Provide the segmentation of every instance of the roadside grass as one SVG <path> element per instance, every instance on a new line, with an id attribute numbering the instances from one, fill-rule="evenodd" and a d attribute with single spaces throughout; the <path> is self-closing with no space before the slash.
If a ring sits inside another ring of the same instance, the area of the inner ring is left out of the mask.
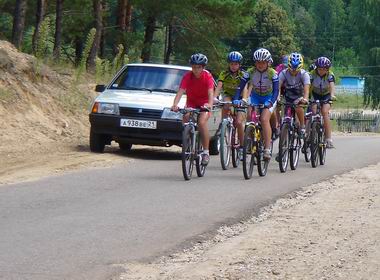
<path id="1" fill-rule="evenodd" d="M 337 94 L 337 99 L 334 103 L 333 105 L 333 109 L 337 109 L 358 110 L 365 109 L 366 107 L 364 104 L 364 99 L 363 95 L 353 95 L 343 94 L 339 94 L 338 96 Z"/>
<path id="2" fill-rule="evenodd" d="M 0 101 L 6 103 L 10 102 L 17 98 L 17 96 L 16 92 L 13 92 L 5 88 L 1 87 L 0 88 Z"/>
<path id="3" fill-rule="evenodd" d="M 64 110 L 68 111 L 74 114 L 78 112 L 79 111 L 87 111 L 89 108 L 92 101 L 91 97 L 89 95 L 85 93 L 75 85 L 73 85 L 63 94 L 59 95 L 59 100 Z"/>

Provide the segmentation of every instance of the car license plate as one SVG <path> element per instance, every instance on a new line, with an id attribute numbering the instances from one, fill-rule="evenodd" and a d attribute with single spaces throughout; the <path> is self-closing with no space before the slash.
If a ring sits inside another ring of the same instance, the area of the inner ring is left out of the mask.
<path id="1" fill-rule="evenodd" d="M 157 122 L 155 121 L 140 120 L 132 119 L 121 119 L 120 122 L 120 126 L 123 127 L 141 128 L 150 129 L 156 129 L 157 127 Z"/>

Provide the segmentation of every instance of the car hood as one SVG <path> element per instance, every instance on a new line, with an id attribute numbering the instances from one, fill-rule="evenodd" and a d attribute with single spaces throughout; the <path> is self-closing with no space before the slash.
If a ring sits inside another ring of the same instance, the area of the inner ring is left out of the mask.
<path id="1" fill-rule="evenodd" d="M 118 103 L 120 107 L 136 107 L 141 108 L 161 110 L 166 107 L 172 107 L 175 96 L 176 95 L 172 93 L 154 92 L 135 90 L 106 90 L 97 97 L 95 101 L 96 102 Z M 179 104 L 179 107 L 184 107 L 186 101 L 186 97 L 187 96 L 183 95 Z"/>

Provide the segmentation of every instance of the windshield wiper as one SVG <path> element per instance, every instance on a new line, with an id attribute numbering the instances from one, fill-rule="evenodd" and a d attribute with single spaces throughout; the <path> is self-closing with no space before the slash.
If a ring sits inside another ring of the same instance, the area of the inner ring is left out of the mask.
<path id="1" fill-rule="evenodd" d="M 136 90 L 147 91 L 152 92 L 152 89 L 148 88 L 138 87 L 132 87 L 126 86 L 128 87 L 120 87 L 116 89 L 132 90 Z"/>
<path id="2" fill-rule="evenodd" d="M 168 89 L 164 88 L 165 89 L 159 88 L 155 88 L 151 90 L 153 91 L 157 91 L 166 92 L 173 93 L 177 93 L 177 91 L 172 89 Z"/>

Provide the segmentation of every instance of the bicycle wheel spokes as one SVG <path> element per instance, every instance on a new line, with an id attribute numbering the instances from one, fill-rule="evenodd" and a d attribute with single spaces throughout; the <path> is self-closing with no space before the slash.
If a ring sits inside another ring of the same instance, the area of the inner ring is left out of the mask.
<path id="1" fill-rule="evenodd" d="M 192 134 L 191 127 L 189 126 L 185 126 L 183 131 L 182 140 L 182 169 L 185 180 L 190 180 L 192 175 L 194 159 L 194 148 Z"/>
<path id="2" fill-rule="evenodd" d="M 290 158 L 290 166 L 292 170 L 295 170 L 297 168 L 299 160 L 300 151 L 301 145 L 301 141 L 297 134 L 293 134 L 291 138 Z"/>
<path id="3" fill-rule="evenodd" d="M 220 148 L 220 158 L 222 167 L 224 170 L 228 169 L 229 163 L 230 163 L 231 153 L 232 128 L 230 123 L 226 120 L 224 120 L 221 127 Z"/>
<path id="4" fill-rule="evenodd" d="M 256 142 L 257 144 L 256 153 L 257 163 L 258 173 L 260 176 L 264 176 L 266 175 L 269 163 L 270 160 L 265 160 L 263 156 L 264 150 L 264 144 L 261 131 L 260 132 L 258 135 L 260 136 L 260 137 L 258 141 Z"/>
<path id="5" fill-rule="evenodd" d="M 254 136 L 255 128 L 252 126 L 248 126 L 245 132 L 244 142 L 243 149 L 243 170 L 244 178 L 249 180 L 252 176 L 254 164 L 255 153 L 256 146 L 255 148 L 254 141 Z"/>
<path id="6" fill-rule="evenodd" d="M 232 144 L 231 148 L 232 152 L 232 164 L 234 168 L 238 167 L 240 163 L 240 155 L 241 157 L 239 150 L 240 146 L 239 141 L 237 128 L 234 127 L 232 131 Z"/>
<path id="7" fill-rule="evenodd" d="M 282 126 L 280 134 L 279 146 L 279 150 L 278 159 L 280 171 L 283 173 L 286 172 L 288 163 L 289 153 L 289 124 L 285 123 Z"/>
<path id="8" fill-rule="evenodd" d="M 319 153 L 320 165 L 324 165 L 325 164 L 326 152 L 326 144 L 324 130 L 323 128 L 320 128 L 320 131 L 318 136 L 319 142 Z"/>
<path id="9" fill-rule="evenodd" d="M 198 134 L 196 146 L 197 146 L 197 152 L 195 160 L 196 166 L 196 170 L 198 177 L 203 177 L 205 173 L 206 169 L 206 165 L 204 165 L 200 162 L 202 161 L 201 154 L 203 150 L 203 148 L 200 142 L 200 138 Z"/>
<path id="10" fill-rule="evenodd" d="M 319 139 L 318 135 L 319 131 L 319 123 L 315 122 L 312 125 L 311 131 L 311 135 L 310 139 L 311 141 L 310 145 L 311 155 L 311 164 L 313 168 L 317 167 L 317 166 L 319 162 L 318 156 L 319 158 Z"/>

